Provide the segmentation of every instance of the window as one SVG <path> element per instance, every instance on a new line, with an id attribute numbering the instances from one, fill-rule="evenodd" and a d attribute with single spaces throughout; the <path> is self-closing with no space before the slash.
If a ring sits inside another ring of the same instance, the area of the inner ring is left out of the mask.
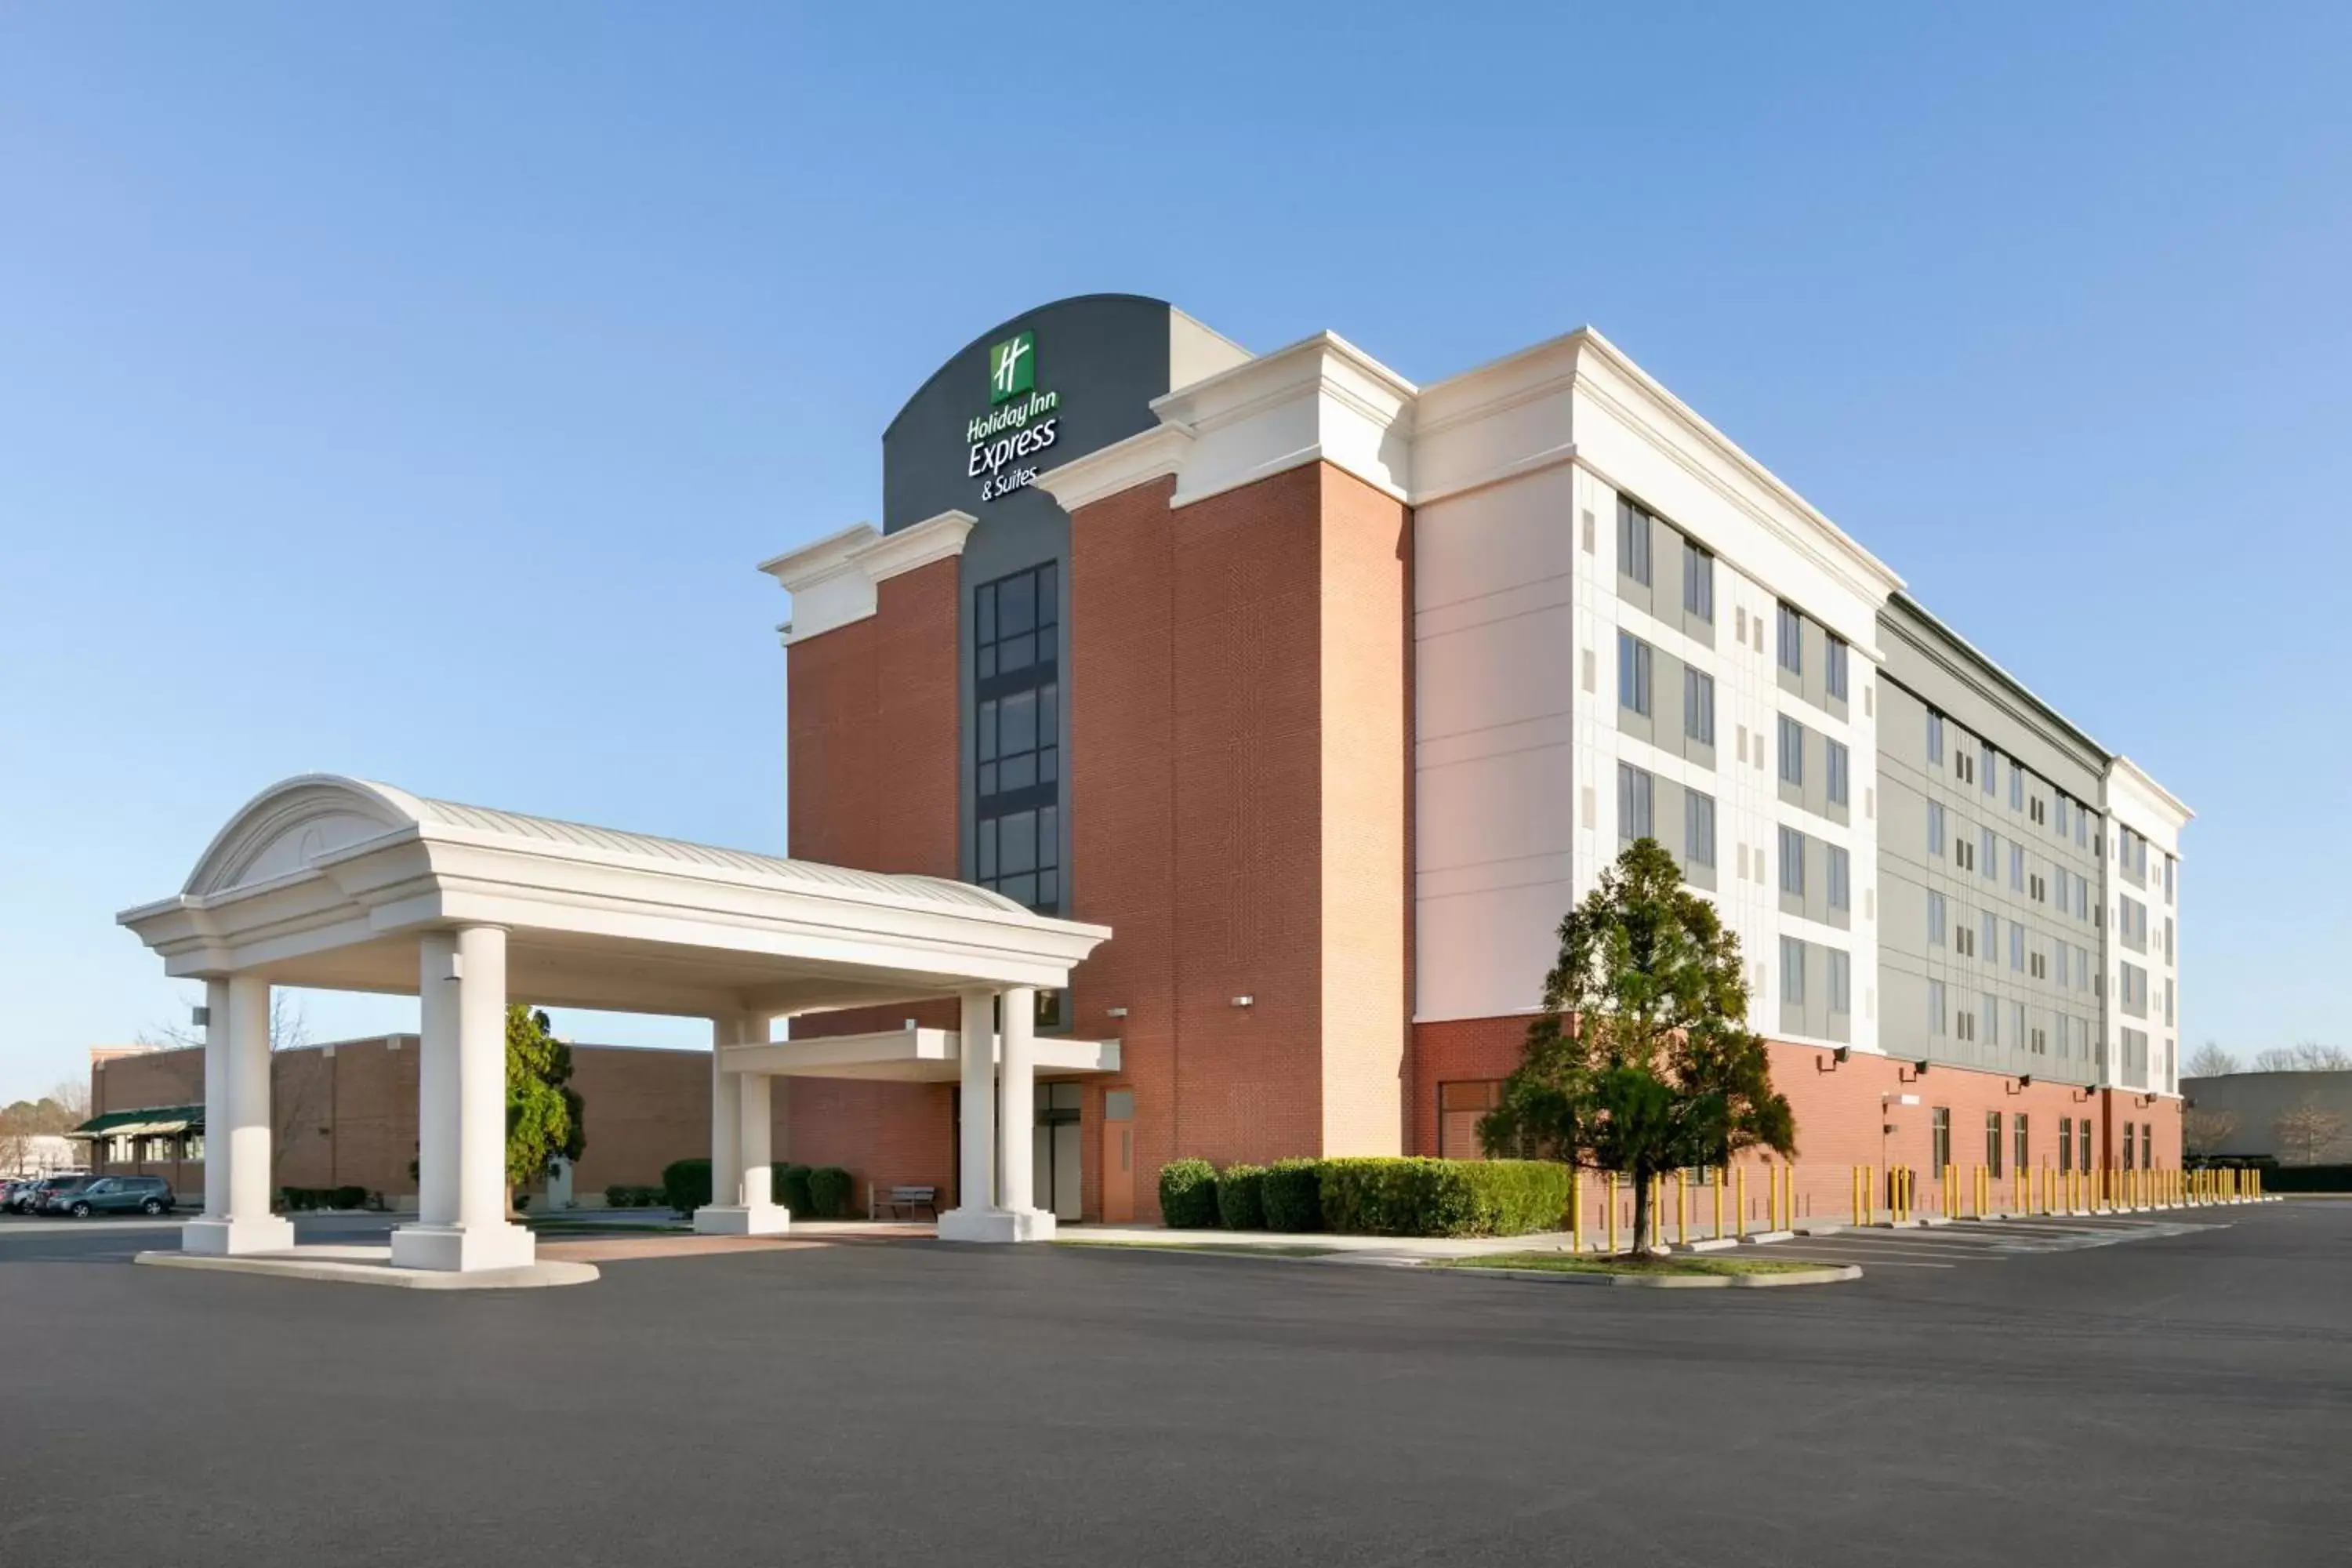
<path id="1" fill-rule="evenodd" d="M 1979 847 L 1979 859 L 1983 875 L 1987 880 L 1997 881 L 1999 862 L 1997 837 L 1991 828 L 1980 828 Z"/>
<path id="2" fill-rule="evenodd" d="M 1851 954 L 1840 950 L 1827 949 L 1828 1010 L 1833 1015 L 1851 1015 Z"/>
<path id="3" fill-rule="evenodd" d="M 1685 665 L 1685 730 L 1686 738 L 1710 747 L 1715 744 L 1715 682 L 1712 676 Z"/>
<path id="4" fill-rule="evenodd" d="M 2010 774 L 2009 805 L 2012 811 L 2023 809 L 2024 770 L 2012 760 Z"/>
<path id="5" fill-rule="evenodd" d="M 1945 946 L 1947 942 L 1947 907 L 1943 892 L 1930 889 L 1927 896 L 1927 940 L 1931 946 Z"/>
<path id="6" fill-rule="evenodd" d="M 2028 1043 L 2027 1011 L 2023 1002 L 2011 1002 L 2010 1005 L 2010 1037 L 2012 1047 L 2021 1047 Z"/>
<path id="7" fill-rule="evenodd" d="M 1973 1042 L 1977 1036 L 1975 1016 L 1963 1005 L 1955 1016 L 1955 1037 L 1964 1042 Z"/>
<path id="8" fill-rule="evenodd" d="M 2126 1170 L 2136 1169 L 2136 1124 L 2126 1121 L 2122 1126 L 2122 1164 Z"/>
<path id="9" fill-rule="evenodd" d="M 1985 1135 L 1986 1162 L 1992 1178 L 1999 1179 L 2002 1173 L 2002 1114 L 1997 1110 L 1986 1112 Z"/>
<path id="10" fill-rule="evenodd" d="M 2012 921 L 2010 925 L 2010 968 L 2014 971 L 2022 971 L 2025 964 L 2024 929 L 2021 922 Z"/>
<path id="11" fill-rule="evenodd" d="M 2164 936 L 2162 950 L 2163 961 L 2168 965 L 2172 965 L 2176 963 L 2174 948 L 2175 929 L 2173 917 L 2168 915 L 2165 919 L 2163 927 Z"/>
<path id="12" fill-rule="evenodd" d="M 2063 1174 L 2074 1170 L 2074 1120 L 2070 1117 L 2062 1117 L 2059 1122 L 2058 1151 L 2059 1158 L 2059 1169 Z"/>
<path id="13" fill-rule="evenodd" d="M 1477 1131 L 1479 1121 L 1500 1103 L 1502 1080 L 1476 1080 L 1441 1083 L 1438 1087 L 1440 1158 L 1481 1160 L 1486 1157 Z"/>
<path id="14" fill-rule="evenodd" d="M 2025 886 L 2024 852 L 2021 845 L 2011 844 L 2010 855 L 2010 886 L 2012 890 L 2022 891 Z"/>
<path id="15" fill-rule="evenodd" d="M 2053 792 L 2053 833 L 2062 839 L 2069 835 L 2069 798 L 2062 792 Z"/>
<path id="16" fill-rule="evenodd" d="M 1944 808 L 1941 803 L 1931 801 L 1927 805 L 1927 852 L 1931 857 L 1942 858 L 1946 850 L 1946 824 Z"/>
<path id="17" fill-rule="evenodd" d="M 1930 709 L 1927 714 L 1927 760 L 1930 763 L 1940 765 L 1944 760 L 1944 721 L 1941 713 Z"/>
<path id="18" fill-rule="evenodd" d="M 2078 991 L 2087 991 L 2091 988 L 2092 970 L 2088 951 L 2078 945 L 2074 948 L 2075 987 Z"/>
<path id="19" fill-rule="evenodd" d="M 2046 801 L 2038 792 L 2028 800 L 2028 815 L 2031 821 L 2038 825 L 2042 824 L 2046 821 Z"/>
<path id="20" fill-rule="evenodd" d="M 1934 1172 L 1940 1173 L 1952 1163 L 1950 1111 L 1948 1107 L 1936 1107 L 1931 1110 L 1931 1163 Z"/>
<path id="21" fill-rule="evenodd" d="M 2087 1116 L 2080 1121 L 2077 1126 L 2077 1160 L 2079 1168 L 2088 1172 L 2092 1166 L 2093 1121 Z"/>
<path id="22" fill-rule="evenodd" d="M 1806 838 L 1803 833 L 1783 826 L 1779 831 L 1780 874 L 1780 884 L 1781 892 L 1801 897 L 1805 890 Z"/>
<path id="23" fill-rule="evenodd" d="M 1685 792 L 1685 860 L 1689 865 L 1710 868 L 1716 865 L 1716 803 L 1713 797 L 1695 791 Z"/>
<path id="24" fill-rule="evenodd" d="M 2147 970 L 2137 965 L 2124 962 L 2120 966 L 2121 979 L 2120 1006 L 2123 1012 L 2132 1016 L 2146 1017 L 2147 1009 Z"/>
<path id="25" fill-rule="evenodd" d="M 2028 880 L 2028 889 L 2029 897 L 2037 903 L 2047 902 L 2045 879 L 2040 872 L 2030 874 Z"/>
<path id="26" fill-rule="evenodd" d="M 2014 1168 L 2021 1173 L 2031 1169 L 2028 1112 L 2019 1111 L 2012 1116 L 2013 1131 L 2012 1134 Z"/>
<path id="27" fill-rule="evenodd" d="M 1993 746 L 1989 742 L 1980 745 L 1979 768 L 1983 793 L 1990 796 L 1995 793 L 1998 768 L 1997 754 Z"/>
<path id="28" fill-rule="evenodd" d="M 1784 715 L 1778 719 L 1779 777 L 1781 782 L 1795 785 L 1802 785 L 1805 730 L 1802 725 Z"/>
<path id="29" fill-rule="evenodd" d="M 1850 852 L 1842 847 L 1830 844 L 1827 847 L 1828 901 L 1832 910 L 1851 910 L 1850 868 Z"/>
<path id="30" fill-rule="evenodd" d="M 2047 1031 L 2043 1026 L 2037 1025 L 2031 1028 L 2029 1046 L 2031 1053 L 2038 1056 L 2047 1054 Z"/>
<path id="31" fill-rule="evenodd" d="M 1850 805 L 1850 752 L 1845 743 L 1824 738 L 1826 791 L 1828 801 L 1840 805 Z"/>
<path id="32" fill-rule="evenodd" d="M 2069 950 L 2066 944 L 2060 942 L 2053 945 L 2056 969 L 2055 980 L 2058 985 L 2064 988 L 2069 983 L 2068 966 L 2069 961 Z"/>
<path id="33" fill-rule="evenodd" d="M 1643 641 L 1621 631 L 1618 637 L 1620 707 L 1644 717 L 1651 715 L 1652 648 Z"/>
<path id="34" fill-rule="evenodd" d="M 2167 852 L 2164 858 L 2162 868 L 2162 891 L 2167 906 L 2172 905 L 2174 900 L 2176 863 L 2173 856 Z"/>
<path id="35" fill-rule="evenodd" d="M 2074 836 L 2077 847 L 2086 848 L 2095 831 L 2094 821 L 2090 812 L 2078 805 L 2075 811 Z"/>
<path id="36" fill-rule="evenodd" d="M 1713 559 L 1711 554 L 1686 539 L 1684 542 L 1684 607 L 1685 614 L 1711 624 L 1714 618 Z"/>
<path id="37" fill-rule="evenodd" d="M 1985 1043 L 1989 1045 L 1998 1045 L 2000 1038 L 2000 1000 L 1992 993 L 1984 993 L 1981 999 L 1982 1014 L 1985 1028 Z"/>
<path id="38" fill-rule="evenodd" d="M 1060 908 L 1059 836 L 1058 568 L 1047 563 L 981 585 L 974 590 L 975 750 L 974 861 L 977 882 L 1032 909 L 1049 913 Z"/>
<path id="39" fill-rule="evenodd" d="M 1976 953 L 1976 928 L 1964 918 L 1957 925 L 1953 932 L 1956 951 L 1961 957 L 1974 957 Z"/>
<path id="40" fill-rule="evenodd" d="M 2037 945 L 2029 952 L 2028 972 L 2031 977 L 2037 980 L 2046 979 L 2048 971 L 2047 954 Z"/>
<path id="41" fill-rule="evenodd" d="M 1825 653 L 1825 689 L 1826 694 L 1842 701 L 1848 698 L 1848 646 L 1844 639 L 1832 635 L 1826 637 Z"/>
<path id="42" fill-rule="evenodd" d="M 1621 497 L 1618 507 L 1618 566 L 1621 574 L 1645 586 L 1653 584 L 1650 514 Z"/>
<path id="43" fill-rule="evenodd" d="M 1931 1037 L 1940 1038 L 1948 1034 L 1945 987 L 1943 981 L 1930 980 L 1928 984 L 1928 1003 L 1929 1026 Z"/>
<path id="44" fill-rule="evenodd" d="M 1654 778 L 1648 772 L 1621 763 L 1618 767 L 1619 824 L 1621 839 L 1629 840 L 1654 836 Z"/>
<path id="45" fill-rule="evenodd" d="M 1805 943 L 1800 940 L 1784 936 L 1780 939 L 1781 998 L 1784 1005 L 1801 1005 L 1805 999 Z"/>
<path id="46" fill-rule="evenodd" d="M 1973 783 L 1975 778 L 1975 758 L 1964 746 L 1956 749 L 1953 761 L 1955 775 L 1963 783 Z"/>
<path id="47" fill-rule="evenodd" d="M 1974 869 L 1976 847 L 1963 833 L 1956 836 L 1954 845 L 1954 857 L 1957 867 L 1962 870 Z"/>
<path id="48" fill-rule="evenodd" d="M 1802 616 L 1799 611 L 1785 603 L 1778 605 L 1778 660 L 1780 667 L 1795 675 L 1802 674 Z"/>

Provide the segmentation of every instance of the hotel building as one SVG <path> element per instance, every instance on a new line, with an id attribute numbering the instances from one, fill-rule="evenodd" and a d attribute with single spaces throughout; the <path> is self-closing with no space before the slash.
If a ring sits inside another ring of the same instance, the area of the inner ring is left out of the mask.
<path id="1" fill-rule="evenodd" d="M 1757 1028 L 1799 1119 L 1801 1198 L 1843 1213 L 1852 1168 L 2177 1164 L 2178 882 L 2185 806 L 1911 599 L 1897 574 L 1589 328 L 1423 386 L 1328 332 L 1255 355 L 1161 301 L 1110 294 L 1059 300 L 983 331 L 926 381 L 884 434 L 881 516 L 764 563 L 786 591 L 790 853 L 845 867 L 959 879 L 1114 934 L 1039 1006 L 1038 1031 L 1106 1042 L 1089 1072 L 1040 1076 L 1034 1147 L 1039 1201 L 1066 1219 L 1150 1217 L 1155 1172 L 1170 1159 L 1406 1152 L 1475 1156 L 1475 1121 L 1517 1059 L 1565 912 L 1634 837 L 1663 842 L 1740 937 Z M 955 1085 L 802 1077 L 776 1115 L 791 1159 L 848 1165 L 865 1183 L 956 1184 Z M 793 1038 L 957 1026 L 952 1003 L 797 1016 Z"/>

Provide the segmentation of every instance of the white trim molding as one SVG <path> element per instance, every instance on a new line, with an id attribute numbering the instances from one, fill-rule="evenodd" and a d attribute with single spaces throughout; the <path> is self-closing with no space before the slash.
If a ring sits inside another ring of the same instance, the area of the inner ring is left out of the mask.
<path id="1" fill-rule="evenodd" d="M 875 615 L 879 583 L 936 562 L 960 556 L 977 519 L 971 514 L 953 509 L 887 534 L 866 521 L 761 563 L 758 570 L 774 578 L 793 597 L 793 618 L 777 628 L 785 647 Z"/>

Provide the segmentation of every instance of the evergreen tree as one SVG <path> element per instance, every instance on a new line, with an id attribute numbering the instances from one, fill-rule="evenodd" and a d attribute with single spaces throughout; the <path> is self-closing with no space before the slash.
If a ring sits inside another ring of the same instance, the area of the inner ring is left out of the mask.
<path id="1" fill-rule="evenodd" d="M 507 1075 L 506 1156 L 508 1184 L 511 1193 L 546 1173 L 558 1156 L 576 1162 L 584 1149 L 584 1117 L 582 1099 L 570 1084 L 573 1068 L 569 1047 L 552 1036 L 546 1013 L 519 1005 L 508 1006 L 506 1039 Z"/>
<path id="2" fill-rule="evenodd" d="M 1521 1064 L 1505 1083 L 1497 1108 L 1482 1120 L 1479 1134 L 1489 1153 L 1551 1159 L 1628 1175 L 1634 1186 L 1633 1250 L 1649 1247 L 1652 1178 L 1683 1167 L 1720 1167 L 1738 1150 L 1763 1145 L 1788 1158 L 1796 1149 L 1789 1102 L 1771 1087 L 1766 1047 L 1746 1026 L 1748 993 L 1737 935 L 1724 927 L 1713 903 L 1686 888 L 1674 856 L 1652 837 L 1633 843 L 1559 928 L 1559 956 L 1546 980 L 1542 1013 L 1529 1027 Z"/>

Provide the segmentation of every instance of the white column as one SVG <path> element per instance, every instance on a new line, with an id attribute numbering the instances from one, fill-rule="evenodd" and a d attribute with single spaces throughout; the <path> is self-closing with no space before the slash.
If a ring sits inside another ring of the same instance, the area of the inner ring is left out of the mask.
<path id="1" fill-rule="evenodd" d="M 271 1123 L 269 1013 L 271 985 L 264 976 L 237 973 L 218 984 L 222 1009 L 207 1016 L 206 1074 L 208 1096 L 216 1084 L 226 1105 L 217 1123 L 208 1102 L 206 1140 L 208 1205 L 217 1190 L 221 1209 L 183 1227 L 183 1250 L 216 1256 L 285 1249 L 295 1245 L 291 1223 L 270 1211 L 273 1131 Z M 216 1151 L 226 1158 L 226 1169 L 215 1179 L 209 1167 Z M 222 1047 L 217 1076 L 213 1063 L 215 1041 Z"/>
<path id="2" fill-rule="evenodd" d="M 1003 1178 L 999 1190 L 999 1205 L 1016 1215 L 1034 1213 L 1034 1036 L 1035 993 L 1031 987 L 1011 987 L 1003 993 L 1003 1027 L 999 1049 L 998 1081 L 1000 1099 L 998 1123 Z"/>
<path id="3" fill-rule="evenodd" d="M 1016 1156 L 1009 1141 L 1006 1154 L 1007 1191 L 1001 1204 L 991 1189 L 996 1168 L 997 1117 L 995 1029 L 992 1016 L 997 995 L 981 990 L 962 994 L 960 1038 L 961 1074 L 961 1148 L 960 1206 L 940 1216 L 938 1234 L 944 1241 L 1005 1242 L 1041 1239 L 1052 1234 L 1052 1216 L 1031 1208 L 1014 1209 L 1009 1206 L 1015 1169 L 1025 1183 L 1031 1163 L 1027 1142 L 1032 1115 L 1025 1100 L 1017 1120 L 1008 1111 L 1003 1136 L 1024 1140 Z M 1032 993 L 1017 987 L 1004 995 L 1009 1047 L 1022 1050 L 1026 1069 L 1025 1016 L 1019 1009 L 1034 1005 Z M 1013 1047 L 1010 1035 L 1023 1029 L 1024 1046 Z"/>
<path id="4" fill-rule="evenodd" d="M 455 1050 L 447 1057 L 456 1086 L 454 1128 L 446 1113 L 447 1089 L 441 1090 L 438 1171 L 455 1173 L 429 1178 L 436 1202 L 454 1205 L 455 1220 L 434 1221 L 422 1212 L 427 1171 L 423 1158 L 425 1121 L 436 1108 L 429 1102 L 422 1079 L 434 1046 L 428 1036 L 420 1063 L 420 1222 L 394 1232 L 392 1260 L 398 1266 L 451 1271 L 473 1271 L 529 1266 L 536 1256 L 532 1233 L 506 1220 L 509 1196 L 505 1166 L 506 984 L 506 931 L 498 926 L 457 927 L 449 961 L 455 977 L 419 983 L 456 991 L 454 1008 L 443 998 L 443 1013 L 425 1012 L 426 1019 L 438 1021 L 445 1039 L 454 1013 Z"/>
<path id="5" fill-rule="evenodd" d="M 226 1217 L 229 1192 L 231 1113 L 227 1099 L 227 1087 L 229 987 L 226 977 L 207 981 L 205 1058 L 205 1149 L 204 1218 L 217 1220 Z"/>
<path id="6" fill-rule="evenodd" d="M 425 1226 L 453 1226 L 457 1221 L 457 1177 L 459 1160 L 459 968 L 455 931 L 428 932 L 420 941 L 420 1040 L 418 1093 L 418 1221 Z"/>
<path id="7" fill-rule="evenodd" d="M 767 1044 L 770 1018 L 765 1014 L 749 1013 L 713 1018 L 712 1203 L 696 1211 L 693 1225 L 699 1235 L 772 1235 L 789 1229 L 790 1214 L 774 1204 L 772 1182 L 772 1079 L 768 1074 L 728 1070 L 725 1062 L 728 1047 Z"/>

